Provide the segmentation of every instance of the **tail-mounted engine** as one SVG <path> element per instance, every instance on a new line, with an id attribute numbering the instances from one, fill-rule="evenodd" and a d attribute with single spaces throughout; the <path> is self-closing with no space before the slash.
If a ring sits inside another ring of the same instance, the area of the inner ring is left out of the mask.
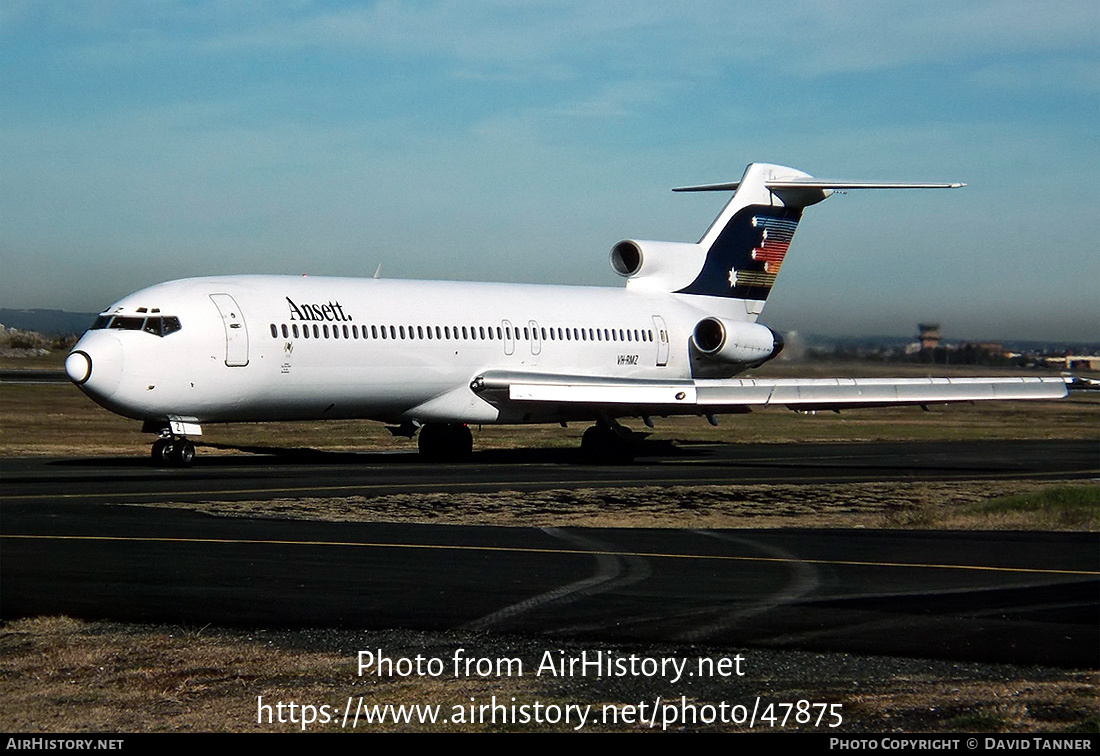
<path id="1" fill-rule="evenodd" d="M 623 240 L 613 246 L 610 256 L 610 264 L 614 271 L 627 279 L 627 289 L 635 289 L 670 292 L 688 285 L 694 280 L 706 257 L 706 250 L 698 244 L 675 242 Z"/>
<path id="2" fill-rule="evenodd" d="M 696 350 L 712 360 L 723 363 L 749 367 L 761 364 L 777 356 L 783 350 L 784 342 L 780 335 L 763 325 L 756 323 L 734 321 L 712 316 L 699 321 L 692 332 L 692 343 Z"/>

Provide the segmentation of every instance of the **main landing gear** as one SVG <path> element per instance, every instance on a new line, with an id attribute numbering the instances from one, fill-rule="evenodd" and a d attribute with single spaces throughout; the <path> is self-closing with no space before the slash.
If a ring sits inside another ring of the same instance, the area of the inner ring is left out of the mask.
<path id="1" fill-rule="evenodd" d="M 191 465 L 196 453 L 194 443 L 182 437 L 164 436 L 155 441 L 152 447 L 151 456 L 154 464 L 160 466 L 187 467 Z"/>
<path id="2" fill-rule="evenodd" d="M 582 434 L 581 449 L 585 461 L 594 464 L 628 464 L 634 460 L 636 449 L 633 431 L 611 420 L 601 420 Z"/>
<path id="3" fill-rule="evenodd" d="M 471 456 L 473 442 L 472 433 L 466 424 L 439 424 L 433 423 L 425 425 L 420 429 L 418 439 L 418 447 L 420 455 L 426 460 L 438 462 L 450 462 L 463 460 Z"/>

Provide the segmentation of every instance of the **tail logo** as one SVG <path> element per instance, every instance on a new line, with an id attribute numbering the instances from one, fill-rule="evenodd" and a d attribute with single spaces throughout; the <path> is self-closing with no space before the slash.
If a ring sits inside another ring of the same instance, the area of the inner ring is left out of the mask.
<path id="1" fill-rule="evenodd" d="M 751 260 L 762 262 L 762 270 L 739 270 L 731 267 L 728 277 L 731 289 L 739 287 L 757 287 L 771 289 L 774 283 L 780 267 L 789 247 L 797 225 L 796 221 L 766 216 L 753 216 L 751 220 L 752 227 L 761 229 L 759 241 L 750 254 Z"/>
<path id="2" fill-rule="evenodd" d="M 703 269 L 693 283 L 680 291 L 686 293 L 764 300 L 769 294 L 793 238 L 801 213 L 799 208 L 779 208 L 756 205 L 742 209 L 731 220 L 710 249 Z"/>
<path id="3" fill-rule="evenodd" d="M 779 218 L 760 216 L 753 216 L 752 221 L 753 228 L 762 228 L 760 245 L 753 249 L 751 255 L 752 259 L 764 261 L 764 271 L 769 274 L 776 275 L 792 240 L 798 222 Z"/>

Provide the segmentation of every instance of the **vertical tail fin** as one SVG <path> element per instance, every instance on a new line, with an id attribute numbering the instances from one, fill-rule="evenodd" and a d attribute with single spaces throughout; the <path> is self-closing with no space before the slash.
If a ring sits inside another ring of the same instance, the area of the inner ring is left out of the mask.
<path id="1" fill-rule="evenodd" d="M 783 194 L 769 189 L 768 181 L 812 178 L 808 174 L 791 168 L 768 164 L 754 163 L 747 167 L 741 180 L 733 184 L 679 188 L 675 191 L 717 191 L 734 189 L 735 193 L 698 243 L 707 250 L 705 260 L 696 278 L 676 293 L 741 299 L 755 304 L 746 308 L 749 313 L 759 312 L 771 291 L 805 206 L 825 198 L 823 193 L 792 192 Z"/>
<path id="2" fill-rule="evenodd" d="M 762 163 L 749 164 L 739 182 L 678 188 L 673 191 L 735 191 L 733 196 L 699 242 L 705 253 L 705 259 L 695 279 L 675 293 L 691 294 L 745 300 L 746 314 L 753 316 L 760 312 L 774 284 L 804 208 L 828 198 L 835 190 L 852 189 L 922 188 L 958 188 L 965 184 L 849 181 L 815 179 L 807 173 L 788 167 Z"/>
<path id="3" fill-rule="evenodd" d="M 625 239 L 611 249 L 611 265 L 616 272 L 627 278 L 627 288 L 718 298 L 730 304 L 724 307 L 717 301 L 708 302 L 708 309 L 715 312 L 726 310 L 730 317 L 753 320 L 763 307 L 786 255 L 804 208 L 824 200 L 836 190 L 904 188 L 956 188 L 965 184 L 847 181 L 817 179 L 804 172 L 788 167 L 763 163 L 748 165 L 740 181 L 719 184 L 679 187 L 673 191 L 734 191 L 733 196 L 700 240 L 696 244 Z"/>

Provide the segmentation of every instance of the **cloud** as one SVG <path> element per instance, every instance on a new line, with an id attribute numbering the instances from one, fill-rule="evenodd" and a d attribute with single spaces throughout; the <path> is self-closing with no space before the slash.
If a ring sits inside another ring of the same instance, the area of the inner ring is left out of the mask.
<path id="1" fill-rule="evenodd" d="M 1039 4 L 1028 0 L 996 0 L 962 3 L 946 0 L 906 4 L 861 0 L 841 3 L 758 0 L 734 3 L 705 0 L 672 4 L 572 1 L 521 3 L 460 0 L 413 3 L 385 0 L 367 5 L 315 5 L 296 2 L 208 3 L 119 0 L 110 3 L 20 4 L 6 11 L 8 35 L 43 28 L 65 29 L 70 42 L 79 44 L 81 34 L 102 57 L 153 53 L 215 55 L 304 51 L 345 55 L 369 54 L 433 60 L 460 76 L 554 78 L 594 66 L 627 77 L 658 68 L 685 76 L 707 76 L 734 65 L 772 68 L 807 77 L 921 64 L 947 64 L 978 60 L 992 53 L 1092 53 L 1100 15 L 1094 2 L 1065 1 Z"/>

